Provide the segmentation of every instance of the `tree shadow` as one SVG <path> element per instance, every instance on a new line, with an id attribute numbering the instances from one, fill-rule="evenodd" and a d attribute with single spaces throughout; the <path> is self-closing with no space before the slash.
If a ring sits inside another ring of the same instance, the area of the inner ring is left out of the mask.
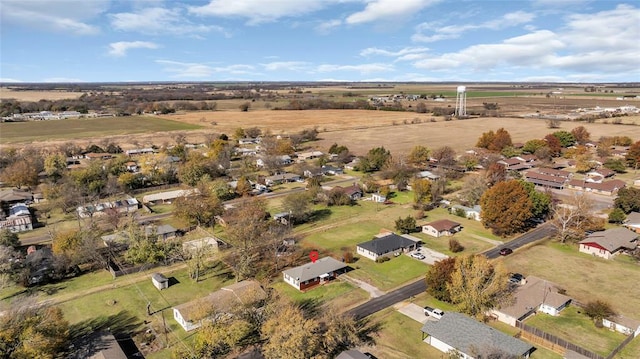
<path id="1" fill-rule="evenodd" d="M 141 322 L 133 315 L 128 311 L 124 310 L 114 315 L 96 317 L 70 326 L 69 331 L 72 345 L 72 349 L 68 356 L 71 358 L 86 358 L 108 348 L 109 343 L 101 338 L 103 333 L 112 333 L 114 337 L 123 339 L 130 338 L 141 328 Z"/>
<path id="2" fill-rule="evenodd" d="M 316 222 L 321 221 L 328 218 L 331 214 L 332 213 L 331 209 L 327 208 L 322 208 L 324 209 L 318 209 L 313 211 L 310 215 L 307 221 L 308 222 Z"/>

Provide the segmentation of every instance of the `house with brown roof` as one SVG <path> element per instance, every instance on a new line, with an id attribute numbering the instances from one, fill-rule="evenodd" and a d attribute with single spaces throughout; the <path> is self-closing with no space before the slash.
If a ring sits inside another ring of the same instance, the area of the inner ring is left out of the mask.
<path id="1" fill-rule="evenodd" d="M 543 172 L 541 169 L 537 171 L 529 171 L 525 173 L 525 180 L 538 186 L 553 188 L 558 189 L 563 189 L 569 178 L 561 175 L 557 175 L 549 174 L 549 172 L 558 173 L 566 172 L 567 171 L 562 171 L 550 169 L 545 169 Z"/>
<path id="2" fill-rule="evenodd" d="M 559 315 L 560 311 L 566 307 L 571 303 L 572 298 L 559 293 L 559 288 L 555 284 L 533 276 L 529 276 L 523 285 L 516 286 L 511 300 L 500 307 L 491 310 L 490 314 L 495 317 L 500 321 L 515 327 L 517 321 L 522 321 L 529 316 L 537 312 L 542 312 L 554 316 Z"/>
<path id="3" fill-rule="evenodd" d="M 603 319 L 602 321 L 603 327 L 609 328 L 611 330 L 619 332 L 625 335 L 632 335 L 635 337 L 640 335 L 640 321 L 627 317 L 620 315 L 615 315 L 615 316 Z"/>
<path id="4" fill-rule="evenodd" d="M 443 219 L 435 221 L 426 224 L 422 226 L 422 232 L 435 237 L 447 236 L 451 236 L 456 233 L 462 230 L 461 224 L 447 219 Z"/>
<path id="5" fill-rule="evenodd" d="M 361 188 L 355 184 L 353 185 L 348 187 L 344 187 L 338 186 L 333 187 L 334 190 L 342 191 L 344 193 L 352 200 L 357 200 L 362 198 L 363 194 L 363 192 Z"/>
<path id="6" fill-rule="evenodd" d="M 608 195 L 612 195 L 616 193 L 620 189 L 626 187 L 626 183 L 621 180 L 617 180 L 604 181 L 599 183 L 595 182 L 589 182 L 585 180 L 578 180 L 574 179 L 569 181 L 565 186 L 570 189 L 579 190 L 601 194 Z"/>
<path id="7" fill-rule="evenodd" d="M 611 259 L 620 253 L 633 250 L 637 247 L 638 234 L 626 228 L 620 227 L 596 232 L 589 235 L 583 240 L 579 242 L 579 252 L 590 254 L 607 259 Z"/>

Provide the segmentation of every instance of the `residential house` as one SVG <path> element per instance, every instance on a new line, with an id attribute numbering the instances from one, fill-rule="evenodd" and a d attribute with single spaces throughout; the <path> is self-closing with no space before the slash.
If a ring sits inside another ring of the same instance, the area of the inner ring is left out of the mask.
<path id="1" fill-rule="evenodd" d="M 235 306 L 252 303 L 266 298 L 266 293 L 257 281 L 246 280 L 222 288 L 202 298 L 178 305 L 173 308 L 174 319 L 182 326 L 185 331 L 190 331 L 198 328 L 202 325 L 203 321 L 214 316 L 231 312 Z"/>
<path id="2" fill-rule="evenodd" d="M 291 217 L 291 213 L 289 212 L 280 212 L 282 213 L 277 213 L 273 215 L 273 219 L 278 222 L 284 225 L 288 225 L 290 222 Z"/>
<path id="3" fill-rule="evenodd" d="M 259 139 L 257 138 L 243 138 L 238 140 L 238 144 L 241 145 L 257 144 L 260 143 Z"/>
<path id="4" fill-rule="evenodd" d="M 455 351 L 459 353 L 463 359 L 486 358 L 493 351 L 501 352 L 514 357 L 527 359 L 535 349 L 532 345 L 511 336 L 460 313 L 448 312 L 436 321 L 426 321 L 422 328 L 423 339 L 426 343 L 445 353 L 449 353 Z"/>
<path id="5" fill-rule="evenodd" d="M 361 243 L 357 245 L 357 254 L 375 261 L 378 258 L 384 256 L 389 256 L 397 253 L 410 251 L 416 249 L 418 242 L 407 237 L 388 232 L 379 236 L 377 236 L 373 239 L 369 241 Z"/>
<path id="6" fill-rule="evenodd" d="M 288 155 L 279 155 L 281 156 L 276 156 L 275 155 L 274 160 L 278 165 L 283 166 L 288 165 L 292 163 L 292 158 Z M 265 167 L 266 163 L 264 158 L 259 158 L 257 159 L 256 160 L 256 166 L 261 168 Z"/>
<path id="7" fill-rule="evenodd" d="M 523 159 L 515 157 L 511 157 L 513 158 L 503 159 L 495 162 L 504 166 L 506 170 L 511 171 L 519 171 L 533 168 L 536 164 L 528 162 Z"/>
<path id="8" fill-rule="evenodd" d="M 638 212 L 632 212 L 627 215 L 627 216 L 623 224 L 623 227 L 625 227 L 637 233 L 640 233 L 640 213 Z"/>
<path id="9" fill-rule="evenodd" d="M 441 219 L 426 224 L 422 226 L 422 232 L 435 237 L 447 236 L 451 236 L 456 233 L 462 230 L 461 224 L 447 219 Z"/>
<path id="10" fill-rule="evenodd" d="M 549 168 L 539 168 L 538 171 L 527 171 L 525 174 L 525 181 L 533 183 L 538 186 L 546 187 L 558 189 L 563 189 L 566 184 L 570 179 L 572 175 L 571 173 L 566 171 Z"/>
<path id="11" fill-rule="evenodd" d="M 599 183 L 595 182 L 588 182 L 585 180 L 574 180 L 576 179 L 570 181 L 566 184 L 567 188 L 571 189 L 584 191 L 607 195 L 612 195 L 616 193 L 620 189 L 625 187 L 626 183 L 621 180 L 616 180 L 604 181 Z"/>
<path id="12" fill-rule="evenodd" d="M 196 189 L 187 189 L 185 190 L 176 190 L 157 193 L 143 196 L 142 200 L 143 204 L 152 204 L 150 205 L 170 203 L 177 198 L 182 197 L 187 197 L 193 194 L 198 194 L 200 190 Z"/>
<path id="13" fill-rule="evenodd" d="M 335 359 L 370 359 L 372 358 L 358 350 L 352 349 L 351 350 L 347 350 L 340 353 Z"/>
<path id="14" fill-rule="evenodd" d="M 350 199 L 355 201 L 361 199 L 363 195 L 363 192 L 361 188 L 355 184 L 354 185 L 347 187 L 336 186 L 332 188 L 335 190 L 341 191 L 347 195 Z"/>
<path id="15" fill-rule="evenodd" d="M 464 213 L 464 217 L 468 219 L 472 219 L 477 221 L 481 221 L 481 207 L 480 205 L 476 205 L 472 207 L 470 207 L 459 205 L 454 205 L 449 208 L 451 214 L 458 215 L 458 212 L 463 211 Z"/>
<path id="16" fill-rule="evenodd" d="M 604 318 L 602 321 L 603 326 L 610 329 L 621 333 L 625 335 L 633 335 L 633 337 L 640 335 L 640 321 L 620 315 L 616 315 L 609 318 Z"/>
<path id="17" fill-rule="evenodd" d="M 344 168 L 348 170 L 353 170 L 357 167 L 360 162 L 360 159 L 356 157 L 350 162 L 346 164 L 345 164 Z"/>
<path id="18" fill-rule="evenodd" d="M 127 359 L 127 356 L 119 345 L 117 340 L 111 332 L 100 332 L 96 333 L 94 332 L 91 336 L 90 343 L 89 345 L 91 350 L 87 359 Z"/>
<path id="19" fill-rule="evenodd" d="M 8 215 L 6 219 L 4 214 L 0 209 L 0 229 L 7 229 L 14 233 L 26 231 L 33 229 L 33 223 L 30 210 L 26 204 L 22 203 L 15 203 L 9 207 Z"/>
<path id="20" fill-rule="evenodd" d="M 417 173 L 416 174 L 416 178 L 424 179 L 425 178 L 431 180 L 436 180 L 440 178 L 440 176 L 430 171 L 421 171 Z"/>
<path id="21" fill-rule="evenodd" d="M 91 160 L 106 160 L 110 159 L 114 157 L 114 155 L 110 153 L 100 153 L 90 152 L 84 154 L 84 158 Z"/>
<path id="22" fill-rule="evenodd" d="M 324 257 L 312 262 L 293 268 L 283 271 L 283 275 L 284 281 L 300 291 L 308 289 L 317 285 L 323 284 L 336 277 L 341 273 L 344 272 L 347 266 L 346 264 L 331 257 Z"/>
<path id="23" fill-rule="evenodd" d="M 610 229 L 604 231 L 600 231 L 589 234 L 585 239 L 579 242 L 579 251 L 585 253 L 601 257 L 606 259 L 610 259 L 622 252 L 634 250 L 637 246 L 638 233 L 636 233 L 624 227 L 620 227 L 616 228 Z"/>
<path id="24" fill-rule="evenodd" d="M 379 193 L 376 193 L 372 194 L 371 199 L 374 202 L 379 203 L 383 203 L 387 200 L 386 196 L 378 192 Z"/>
<path id="25" fill-rule="evenodd" d="M 309 152 L 304 152 L 296 153 L 299 162 L 320 157 L 324 155 L 324 153 L 319 151 L 307 151 Z"/>
<path id="26" fill-rule="evenodd" d="M 145 235 L 148 236 L 153 235 L 157 235 L 158 240 L 166 241 L 168 239 L 175 238 L 177 234 L 177 229 L 170 225 L 167 224 L 163 225 L 150 225 L 145 227 Z"/>
<path id="27" fill-rule="evenodd" d="M 6 190 L 0 191 L 0 203 L 1 207 L 0 212 L 8 213 L 11 206 L 18 203 L 24 203 L 26 204 L 33 200 L 33 196 L 32 192 L 16 189 L 10 189 Z"/>
<path id="28" fill-rule="evenodd" d="M 490 310 L 490 314 L 495 317 L 500 321 L 515 327 L 517 321 L 522 321 L 531 315 L 539 311 L 554 316 L 558 316 L 561 310 L 568 306 L 573 299 L 560 293 L 558 288 L 555 284 L 533 276 L 529 276 L 523 285 L 517 285 L 514 291 L 512 300 L 502 307 Z"/>
<path id="29" fill-rule="evenodd" d="M 152 148 L 140 148 L 138 149 L 133 149 L 125 151 L 125 154 L 128 156 L 133 156 L 147 154 L 151 154 L 155 153 L 155 150 Z"/>
<path id="30" fill-rule="evenodd" d="M 281 173 L 283 174 L 279 174 L 271 176 L 265 177 L 264 182 L 265 180 L 265 185 L 270 186 L 290 182 L 301 182 L 303 178 L 299 175 L 292 173 Z"/>
<path id="31" fill-rule="evenodd" d="M 184 251 L 188 253 L 192 253 L 198 251 L 199 249 L 207 247 L 209 249 L 213 251 L 217 251 L 219 247 L 219 242 L 217 238 L 213 237 L 205 237 L 201 238 L 183 242 L 182 246 Z"/>
<path id="32" fill-rule="evenodd" d="M 115 211 L 118 213 L 131 213 L 137 211 L 139 207 L 139 202 L 134 198 L 126 198 L 128 199 L 119 200 L 108 202 L 99 203 L 94 205 L 80 206 L 76 208 L 78 215 L 82 218 L 86 218 L 91 217 L 95 215 L 102 215 L 109 211 Z"/>
<path id="33" fill-rule="evenodd" d="M 339 167 L 328 165 L 323 165 L 320 169 L 323 175 L 340 175 L 344 173 L 343 169 Z"/>

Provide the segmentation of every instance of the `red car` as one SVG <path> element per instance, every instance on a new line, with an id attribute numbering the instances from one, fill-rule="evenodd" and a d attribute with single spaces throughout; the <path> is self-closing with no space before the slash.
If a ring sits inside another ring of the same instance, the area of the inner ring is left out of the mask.
<path id="1" fill-rule="evenodd" d="M 509 248 L 502 248 L 499 252 L 500 255 L 505 256 L 510 254 L 513 253 L 513 250 Z"/>

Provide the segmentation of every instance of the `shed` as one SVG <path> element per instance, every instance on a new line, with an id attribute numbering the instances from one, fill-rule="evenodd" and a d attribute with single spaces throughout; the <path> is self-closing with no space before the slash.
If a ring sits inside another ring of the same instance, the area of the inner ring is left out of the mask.
<path id="1" fill-rule="evenodd" d="M 166 278 L 163 274 L 159 273 L 154 273 L 152 276 L 152 282 L 155 287 L 159 290 L 163 289 L 168 288 L 169 284 L 168 278 Z"/>

